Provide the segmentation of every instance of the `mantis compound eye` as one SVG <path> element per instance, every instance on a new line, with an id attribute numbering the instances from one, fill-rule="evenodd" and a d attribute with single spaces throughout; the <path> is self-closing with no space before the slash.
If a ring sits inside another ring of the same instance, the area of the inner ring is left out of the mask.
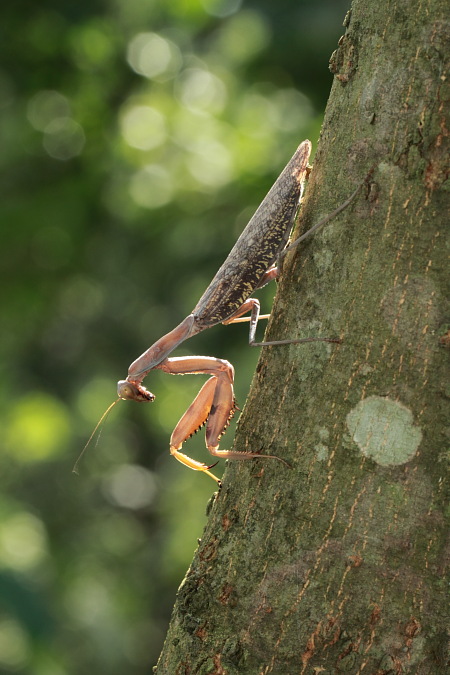
<path id="1" fill-rule="evenodd" d="M 117 385 L 117 391 L 119 398 L 129 400 L 133 400 L 141 402 L 146 401 L 150 402 L 154 401 L 155 397 L 152 393 L 147 390 L 143 386 L 132 383 L 127 380 L 120 380 Z"/>

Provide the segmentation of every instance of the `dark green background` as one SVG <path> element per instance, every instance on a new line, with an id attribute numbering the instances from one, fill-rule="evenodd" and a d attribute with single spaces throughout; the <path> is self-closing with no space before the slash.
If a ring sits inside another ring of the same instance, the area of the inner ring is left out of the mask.
<path id="1" fill-rule="evenodd" d="M 159 654 L 175 593 L 202 532 L 206 502 L 216 487 L 208 478 L 185 469 L 168 455 L 170 431 L 201 385 L 198 377 L 172 378 L 155 372 L 145 383 L 158 397 L 152 406 L 121 402 L 107 420 L 97 445 L 92 445 L 76 478 L 70 470 L 100 415 L 115 398 L 116 381 L 125 377 L 130 362 L 189 313 L 254 210 L 301 140 L 309 138 L 316 143 L 331 81 L 327 62 L 342 32 L 347 0 L 234 2 L 230 0 L 118 0 L 63 2 L 8 2 L 1 10 L 0 35 L 1 190 L 0 213 L 1 324 L 0 673 L 37 675 L 149 673 Z M 237 402 L 243 406 L 259 351 L 247 347 L 247 327 L 239 325 L 212 329 L 186 343 L 177 353 L 211 355 L 228 359 L 235 365 Z M 209 463 L 202 432 L 185 446 L 188 454 Z M 273 288 L 262 293 L 263 310 L 269 311 Z M 221 446 L 229 448 L 235 431 L 232 425 Z"/>

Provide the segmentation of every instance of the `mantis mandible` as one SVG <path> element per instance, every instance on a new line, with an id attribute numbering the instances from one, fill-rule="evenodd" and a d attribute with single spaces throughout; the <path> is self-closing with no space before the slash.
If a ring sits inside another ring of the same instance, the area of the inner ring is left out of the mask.
<path id="1" fill-rule="evenodd" d="M 251 452 L 219 449 L 219 441 L 234 414 L 235 406 L 233 388 L 234 368 L 227 360 L 206 356 L 186 356 L 169 358 L 169 354 L 184 341 L 204 330 L 220 323 L 225 325 L 244 320 L 250 320 L 249 341 L 250 346 L 267 346 L 318 341 L 337 342 L 341 340 L 328 338 L 310 338 L 255 342 L 255 333 L 260 311 L 259 301 L 251 296 L 253 292 L 277 277 L 279 261 L 302 241 L 320 228 L 350 204 L 367 178 L 357 188 L 349 198 L 334 211 L 293 242 L 288 242 L 303 191 L 304 183 L 310 171 L 308 163 L 312 145 L 306 139 L 299 146 L 238 239 L 232 250 L 191 313 L 176 327 L 158 340 L 130 365 L 126 379 L 117 382 L 118 399 L 153 402 L 156 397 L 141 384 L 151 370 L 158 369 L 170 374 L 201 374 L 210 376 L 176 426 L 170 440 L 170 452 L 178 460 L 189 468 L 203 472 L 220 483 L 219 479 L 208 470 L 212 467 L 190 458 L 181 451 L 182 445 L 193 433 L 206 423 L 206 447 L 214 457 L 229 459 L 272 458 L 287 463 L 279 457 Z M 241 317 L 251 311 L 250 319 Z"/>

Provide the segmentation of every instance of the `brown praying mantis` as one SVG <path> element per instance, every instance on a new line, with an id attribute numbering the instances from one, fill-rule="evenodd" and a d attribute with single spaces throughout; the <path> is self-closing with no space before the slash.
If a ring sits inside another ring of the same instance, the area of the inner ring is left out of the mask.
<path id="1" fill-rule="evenodd" d="M 317 337 L 260 342 L 255 341 L 256 326 L 260 316 L 260 302 L 251 297 L 252 293 L 277 277 L 279 263 L 288 252 L 327 223 L 351 203 L 366 180 L 362 181 L 352 195 L 335 210 L 293 242 L 288 242 L 302 195 L 304 184 L 310 170 L 308 163 L 311 151 L 311 142 L 307 139 L 301 143 L 236 242 L 230 253 L 191 313 L 176 327 L 158 340 L 130 365 L 126 379 L 117 383 L 118 398 L 101 417 L 100 423 L 115 403 L 122 399 L 152 402 L 156 397 L 141 384 L 151 370 L 158 369 L 170 374 L 201 374 L 210 376 L 177 424 L 170 438 L 170 452 L 178 460 L 189 468 L 203 472 L 220 483 L 219 479 L 208 470 L 213 468 L 191 458 L 180 451 L 184 442 L 206 423 L 206 447 L 214 457 L 229 459 L 272 458 L 289 464 L 275 455 L 262 455 L 258 453 L 219 449 L 219 441 L 235 411 L 233 387 L 234 368 L 227 360 L 206 356 L 185 356 L 169 358 L 169 354 L 185 340 L 219 323 L 226 324 L 250 320 L 249 345 L 254 346 L 266 346 L 296 344 L 316 341 L 341 342 L 337 339 Z M 242 318 L 250 311 L 250 317 Z"/>

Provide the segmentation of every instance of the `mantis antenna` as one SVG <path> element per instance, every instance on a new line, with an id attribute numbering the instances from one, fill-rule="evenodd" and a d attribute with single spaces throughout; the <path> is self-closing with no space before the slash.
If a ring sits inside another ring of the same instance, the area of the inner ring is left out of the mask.
<path id="1" fill-rule="evenodd" d="M 81 460 L 92 440 L 97 430 L 108 415 L 112 409 L 121 399 L 120 397 L 114 401 L 105 411 L 96 425 L 89 438 L 83 449 L 77 459 L 72 469 L 72 473 L 79 475 L 78 466 Z"/>

